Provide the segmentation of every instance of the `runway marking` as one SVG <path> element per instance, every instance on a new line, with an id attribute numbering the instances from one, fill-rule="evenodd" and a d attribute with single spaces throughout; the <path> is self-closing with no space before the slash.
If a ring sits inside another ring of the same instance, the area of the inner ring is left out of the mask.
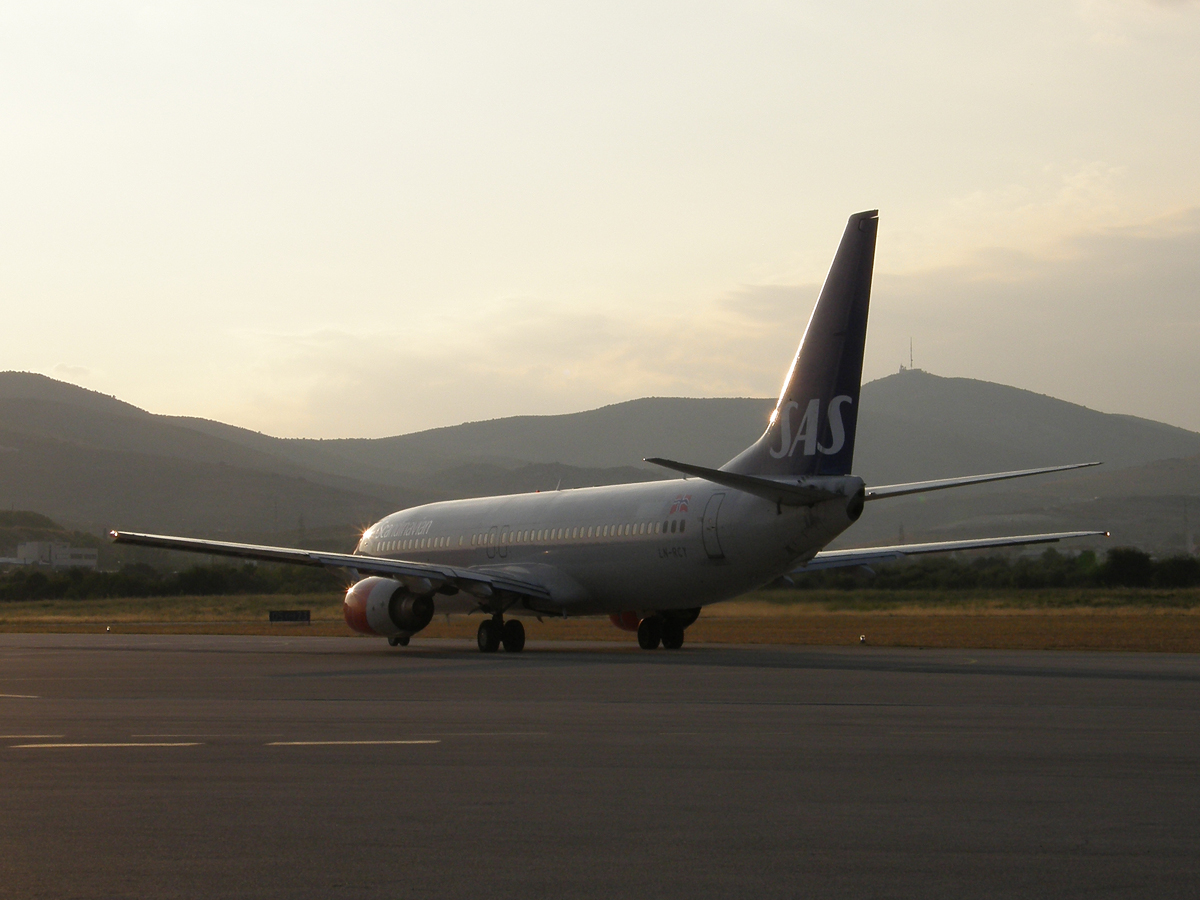
<path id="1" fill-rule="evenodd" d="M 440 740 L 337 740 L 315 741 L 283 741 L 269 742 L 263 746 L 345 746 L 368 745 L 405 745 L 438 744 Z"/>
<path id="2" fill-rule="evenodd" d="M 28 695 L 18 694 L 0 693 L 0 698 L 15 699 L 40 699 L 40 697 L 36 695 Z"/>
<path id="3" fill-rule="evenodd" d="M 440 732 L 439 734 L 446 737 L 479 736 L 547 736 L 551 732 Z"/>
<path id="4" fill-rule="evenodd" d="M 55 749 L 78 748 L 128 748 L 151 747 L 189 747 L 200 746 L 200 742 L 89 742 L 87 743 L 39 743 L 10 745 L 15 749 Z"/>
<path id="5" fill-rule="evenodd" d="M 61 738 L 66 735 L 60 734 L 0 734 L 0 739 L 44 739 Z"/>
<path id="6" fill-rule="evenodd" d="M 161 738 L 182 737 L 229 738 L 234 738 L 245 737 L 245 735 L 238 733 L 131 733 L 130 738 Z"/>

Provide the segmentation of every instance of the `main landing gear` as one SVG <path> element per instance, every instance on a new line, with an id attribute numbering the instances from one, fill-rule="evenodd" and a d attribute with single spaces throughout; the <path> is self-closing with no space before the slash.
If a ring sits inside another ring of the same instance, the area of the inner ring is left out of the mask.
<path id="1" fill-rule="evenodd" d="M 408 646 L 410 638 L 407 634 L 400 636 L 393 636 L 388 638 L 388 642 L 391 647 L 404 646 Z"/>
<path id="2" fill-rule="evenodd" d="M 499 614 L 481 622 L 477 634 L 477 641 L 480 652 L 488 653 L 495 652 L 502 643 L 505 650 L 514 653 L 522 651 L 525 643 L 525 631 L 522 623 L 516 618 L 505 621 Z"/>
<path id="3" fill-rule="evenodd" d="M 640 622 L 637 633 L 639 646 L 643 649 L 650 650 L 656 649 L 660 644 L 667 649 L 678 649 L 682 647 L 684 642 L 684 626 L 678 620 L 657 615 L 653 615 L 645 618 Z"/>

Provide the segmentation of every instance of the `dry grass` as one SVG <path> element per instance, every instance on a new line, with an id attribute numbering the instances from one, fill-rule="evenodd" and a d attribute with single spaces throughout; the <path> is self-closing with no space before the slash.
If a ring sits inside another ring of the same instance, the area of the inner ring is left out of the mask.
<path id="1" fill-rule="evenodd" d="M 861 635 L 873 646 L 979 649 L 1053 649 L 1200 652 L 1200 591 L 1178 591 L 937 593 L 933 592 L 786 592 L 764 592 L 708 608 L 688 632 L 690 642 L 822 645 L 857 645 Z M 340 596 L 252 596 L 71 601 L 36 601 L 0 604 L 0 632 L 64 631 L 81 632 L 111 630 L 116 632 L 352 635 L 342 620 Z M 634 641 L 634 635 L 613 628 L 604 618 L 528 621 L 530 640 Z M 437 617 L 420 637 L 472 640 L 480 617 Z M 268 609 L 307 608 L 312 612 L 312 625 L 267 624 Z"/>

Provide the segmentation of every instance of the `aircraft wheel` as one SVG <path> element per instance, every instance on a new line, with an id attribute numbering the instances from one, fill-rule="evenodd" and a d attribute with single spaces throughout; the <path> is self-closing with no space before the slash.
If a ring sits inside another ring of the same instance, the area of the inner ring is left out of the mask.
<path id="1" fill-rule="evenodd" d="M 663 624 L 661 631 L 661 636 L 662 646 L 667 649 L 678 649 L 682 647 L 684 642 L 684 627 L 677 621 L 669 619 Z"/>
<path id="2" fill-rule="evenodd" d="M 501 626 L 491 619 L 485 619 L 480 625 L 477 634 L 477 640 L 479 651 L 486 653 L 496 652 L 501 641 Z"/>
<path id="3" fill-rule="evenodd" d="M 403 636 L 393 636 L 388 638 L 389 645 L 393 647 L 402 646 L 408 646 L 409 642 L 409 638 L 408 634 Z"/>
<path id="4" fill-rule="evenodd" d="M 663 620 L 656 616 L 650 616 L 645 618 L 640 622 L 637 633 L 639 646 L 643 649 L 648 650 L 656 649 L 659 645 L 662 637 Z"/>
<path id="5" fill-rule="evenodd" d="M 503 626 L 501 636 L 504 649 L 508 652 L 516 653 L 522 651 L 525 644 L 525 631 L 522 622 L 514 618 L 506 621 Z"/>

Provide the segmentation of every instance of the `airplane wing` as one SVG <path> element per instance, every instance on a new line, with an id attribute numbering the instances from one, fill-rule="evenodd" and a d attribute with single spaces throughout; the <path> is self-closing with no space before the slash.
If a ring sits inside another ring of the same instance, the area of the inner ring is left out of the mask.
<path id="1" fill-rule="evenodd" d="M 772 502 L 788 506 L 805 506 L 836 498 L 846 499 L 844 495 L 815 486 L 787 482 L 779 479 L 736 473 L 660 458 L 645 458 L 644 461 L 685 474 L 701 478 L 708 481 L 768 499 Z"/>
<path id="2" fill-rule="evenodd" d="M 806 484 L 774 478 L 730 472 L 662 458 L 644 458 L 646 462 L 761 497 L 785 506 L 804 506 L 844 496 L 840 494 L 815 484 Z M 1100 465 L 1099 461 L 951 478 L 866 488 L 865 501 L 939 490 L 974 484 L 1005 480 Z"/>
<path id="3" fill-rule="evenodd" d="M 1077 531 L 1068 532 L 898 545 L 870 548 L 861 548 L 818 552 L 809 562 L 789 574 L 795 574 L 831 568 L 865 566 L 875 563 L 890 561 L 912 555 L 1048 543 L 1066 539 L 1093 536 L 1109 536 L 1107 531 Z"/>
<path id="4" fill-rule="evenodd" d="M 1013 471 L 926 481 L 867 488 L 865 494 L 865 500 L 872 500 L 945 489 L 966 485 L 1018 478 L 1041 474 L 1101 465 L 1100 461 Z"/>
<path id="5" fill-rule="evenodd" d="M 501 591 L 543 601 L 553 600 L 549 590 L 542 585 L 512 577 L 504 573 L 360 555 L 126 532 L 110 531 L 111 540 L 118 543 L 266 561 L 321 567 L 353 569 L 357 572 L 400 579 L 415 593 L 435 592 L 452 594 L 460 590 L 483 599 Z"/>

